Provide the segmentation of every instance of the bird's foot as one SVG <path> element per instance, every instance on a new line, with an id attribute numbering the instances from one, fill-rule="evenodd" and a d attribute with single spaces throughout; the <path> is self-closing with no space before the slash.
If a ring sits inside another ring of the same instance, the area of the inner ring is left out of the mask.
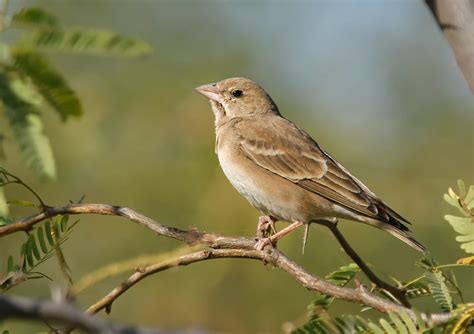
<path id="1" fill-rule="evenodd" d="M 292 231 L 301 226 L 305 224 L 301 222 L 294 222 L 294 223 L 274 234 L 269 237 L 259 238 L 257 236 L 257 241 L 254 247 L 258 250 L 262 250 L 266 247 L 270 245 L 273 247 L 281 238 L 288 234 Z"/>
<path id="2" fill-rule="evenodd" d="M 257 228 L 257 236 L 261 238 L 268 237 L 273 235 L 277 233 L 276 230 L 275 225 L 276 219 L 270 216 L 260 216 Z"/>
<path id="3" fill-rule="evenodd" d="M 275 241 L 270 237 L 258 237 L 260 238 L 256 238 L 256 243 L 254 246 L 255 249 L 259 251 L 261 251 L 268 247 L 269 248 L 274 248 L 272 247 L 276 246 L 276 241 Z"/>

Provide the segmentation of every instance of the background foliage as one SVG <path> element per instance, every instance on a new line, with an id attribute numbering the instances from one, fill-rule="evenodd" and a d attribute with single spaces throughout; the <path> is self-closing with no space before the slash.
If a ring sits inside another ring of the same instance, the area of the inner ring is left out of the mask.
<path id="1" fill-rule="evenodd" d="M 304 126 L 331 153 L 396 209 L 413 222 L 414 235 L 429 248 L 439 263 L 451 263 L 465 255 L 452 238 L 458 234 L 441 218 L 450 210 L 440 197 L 459 177 L 472 185 L 474 161 L 472 153 L 474 102 L 454 64 L 449 48 L 422 3 L 397 1 L 381 4 L 353 2 L 283 2 L 277 7 L 268 2 L 250 3 L 116 1 L 11 1 L 14 10 L 26 5 L 40 5 L 61 18 L 61 27 L 92 26 L 121 32 L 149 41 L 155 53 L 143 58 L 125 60 L 110 56 L 103 58 L 56 53 L 18 59 L 24 68 L 48 59 L 47 69 L 55 69 L 67 79 L 68 85 L 82 100 L 81 110 L 66 89 L 61 95 L 77 116 L 83 109 L 85 117 L 63 125 L 60 121 L 75 116 L 59 113 L 51 99 L 43 98 L 50 109 L 41 109 L 42 132 L 38 131 L 38 116 L 29 110 L 34 103 L 20 108 L 33 117 L 20 119 L 38 134 L 48 135 L 58 172 L 58 182 L 39 183 L 14 145 L 17 131 L 4 111 L 0 125 L 6 159 L 1 163 L 30 182 L 51 205 L 80 200 L 125 204 L 170 225 L 198 228 L 225 234 L 254 234 L 258 213 L 239 197 L 222 175 L 213 152 L 213 120 L 208 104 L 191 90 L 195 86 L 238 74 L 256 79 L 272 94 L 284 115 Z M 145 325 L 202 327 L 236 333 L 245 332 L 273 333 L 280 330 L 284 321 L 306 320 L 304 306 L 316 299 L 285 275 L 257 263 L 222 260 L 179 269 L 148 278 L 114 304 L 112 318 Z M 130 224 L 108 217 L 83 217 L 69 240 L 62 247 L 74 280 L 103 265 L 143 254 L 162 252 L 177 246 L 172 241 L 159 239 Z M 378 271 L 405 281 L 424 274 L 427 268 L 413 268 L 413 261 L 419 254 L 382 232 L 345 221 L 341 227 L 355 247 Z M 305 256 L 300 254 L 300 235 L 296 233 L 280 243 L 280 248 L 314 273 L 324 276 L 349 262 L 326 230 L 316 227 L 312 228 Z M 17 287 L 14 293 L 47 297 L 50 283 L 47 279 L 31 280 Z M 87 306 L 126 276 L 118 276 L 83 292 L 80 303 Z M 19 245 L 28 240 L 24 233 L 1 238 L 0 254 L 17 254 Z M 49 273 L 56 282 L 61 280 L 60 270 L 53 260 L 40 264 L 37 269 Z M 358 308 L 344 302 L 331 306 L 331 315 L 350 314 Z M 3 324 L 13 332 L 30 332 L 41 327 L 17 322 Z M 415 307 L 434 311 L 439 305 L 431 298 L 418 298 Z M 461 287 L 474 279 L 471 271 L 461 268 L 455 272 Z M 40 53 L 47 50 L 34 28 L 25 30 L 34 33 L 24 43 L 34 43 Z M 23 30 L 1 33 L 1 43 L 17 43 Z M 7 188 L 7 198 L 32 198 L 19 187 Z M 24 215 L 28 208 L 14 206 L 11 216 Z M 473 289 L 465 291 L 465 300 L 474 300 Z M 59 24 L 55 20 L 45 19 L 41 27 Z M 46 252 L 39 246 L 40 258 L 55 244 L 46 243 Z M 25 81 L 18 79 L 17 90 L 24 90 Z M 30 71 L 28 84 L 32 83 L 36 74 Z M 33 95 L 23 94 L 23 98 L 35 100 Z M 6 256 L 1 268 L 9 267 Z M 58 52 L 65 44 L 55 43 Z M 183 303 L 191 311 L 183 313 Z M 64 32 L 59 40 L 68 40 Z M 12 93 L 4 88 L 1 94 Z"/>

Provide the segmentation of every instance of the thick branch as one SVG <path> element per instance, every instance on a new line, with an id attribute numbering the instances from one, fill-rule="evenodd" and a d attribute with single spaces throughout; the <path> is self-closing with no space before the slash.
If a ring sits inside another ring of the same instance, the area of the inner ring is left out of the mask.
<path id="1" fill-rule="evenodd" d="M 163 225 L 129 208 L 104 204 L 74 204 L 69 206 L 57 207 L 48 207 L 39 213 L 9 225 L 0 228 L 0 237 L 19 231 L 28 231 L 36 224 L 49 218 L 59 215 L 95 214 L 121 216 L 147 228 L 159 235 L 168 237 L 191 244 L 199 244 L 208 245 L 210 249 L 191 253 L 182 256 L 170 263 L 148 266 L 139 270 L 120 286 L 116 288 L 100 301 L 89 308 L 89 312 L 96 312 L 101 309 L 105 308 L 109 305 L 124 292 L 143 278 L 157 272 L 162 271 L 174 266 L 185 265 L 205 260 L 217 258 L 244 258 L 260 260 L 264 263 L 268 263 L 285 271 L 304 287 L 310 290 L 315 290 L 337 298 L 369 306 L 383 313 L 405 311 L 414 316 L 412 310 L 386 300 L 362 288 L 352 289 L 340 287 L 309 273 L 303 268 L 276 249 L 254 250 L 257 241 L 253 238 L 237 237 L 227 237 L 219 235 L 191 230 L 187 231 Z M 446 323 L 452 314 L 447 313 L 429 314 L 435 324 Z"/>
<path id="2" fill-rule="evenodd" d="M 77 327 L 89 333 L 112 334 L 126 334 L 163 334 L 166 332 L 156 329 L 145 329 L 128 326 L 123 326 L 114 324 L 104 319 L 85 313 L 69 303 L 63 302 L 57 302 L 46 300 L 33 300 L 25 298 L 15 297 L 0 296 L 0 321 L 11 318 L 50 321 L 59 322 L 65 325 Z"/>
<path id="3" fill-rule="evenodd" d="M 439 0 L 425 0 L 437 22 L 442 30 L 452 49 L 458 65 L 468 84 L 472 93 L 474 94 L 474 5 L 472 0 L 457 0 L 453 1 Z"/>

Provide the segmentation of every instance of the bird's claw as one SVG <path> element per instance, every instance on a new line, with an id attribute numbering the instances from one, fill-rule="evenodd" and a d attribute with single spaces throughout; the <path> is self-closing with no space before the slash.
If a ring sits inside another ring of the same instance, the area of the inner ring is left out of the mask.
<path id="1" fill-rule="evenodd" d="M 271 248 L 272 248 L 277 244 L 272 239 L 268 237 L 263 237 L 265 238 L 257 238 L 257 241 L 254 247 L 257 250 L 261 251 L 268 247 Z"/>

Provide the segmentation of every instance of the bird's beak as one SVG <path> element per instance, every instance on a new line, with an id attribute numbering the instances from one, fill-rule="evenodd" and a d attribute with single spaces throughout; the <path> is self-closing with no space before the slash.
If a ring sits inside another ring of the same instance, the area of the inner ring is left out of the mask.
<path id="1" fill-rule="evenodd" d="M 223 99 L 222 93 L 220 92 L 215 83 L 211 84 L 207 84 L 198 87 L 194 90 L 201 94 L 210 99 L 219 103 L 222 103 Z"/>

